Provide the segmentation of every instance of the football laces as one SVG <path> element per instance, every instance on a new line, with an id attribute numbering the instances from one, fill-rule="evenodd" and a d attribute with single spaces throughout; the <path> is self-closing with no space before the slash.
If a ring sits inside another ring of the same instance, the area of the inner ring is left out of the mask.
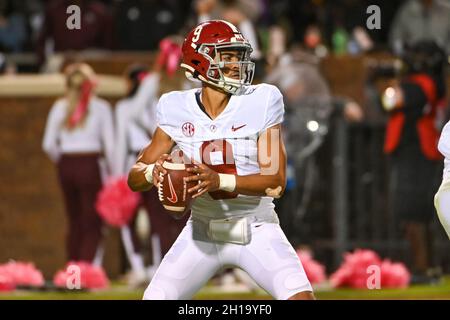
<path id="1" fill-rule="evenodd" d="M 160 201 L 162 202 L 164 200 L 162 184 L 160 181 L 158 184 L 158 196 Z M 164 180 L 164 175 L 161 171 L 159 174 L 159 177 L 162 177 Z"/>

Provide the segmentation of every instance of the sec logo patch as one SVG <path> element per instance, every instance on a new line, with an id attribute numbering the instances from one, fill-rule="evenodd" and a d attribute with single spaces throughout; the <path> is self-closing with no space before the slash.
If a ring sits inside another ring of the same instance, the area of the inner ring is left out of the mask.
<path id="1" fill-rule="evenodd" d="M 194 135 L 195 129 L 194 125 L 193 124 L 189 122 L 185 122 L 182 126 L 182 130 L 183 134 L 187 137 L 192 137 Z"/>

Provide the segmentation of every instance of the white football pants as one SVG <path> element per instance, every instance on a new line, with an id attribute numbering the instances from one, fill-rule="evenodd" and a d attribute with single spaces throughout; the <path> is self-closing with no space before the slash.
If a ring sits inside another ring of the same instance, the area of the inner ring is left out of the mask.
<path id="1" fill-rule="evenodd" d="M 438 217 L 447 234 L 450 240 L 450 179 L 445 179 L 442 183 L 439 189 L 434 198 L 434 202 Z"/>
<path id="2" fill-rule="evenodd" d="M 235 266 L 247 272 L 256 283 L 276 299 L 285 300 L 297 293 L 305 291 L 313 291 L 302 265 L 296 253 L 278 224 L 263 222 L 255 222 L 251 224 L 252 237 L 250 244 L 244 245 L 193 240 L 193 222 L 189 220 L 172 247 L 163 259 L 150 284 L 144 294 L 143 300 L 180 300 L 191 299 L 195 293 L 203 287 L 211 277 L 224 267 L 231 267 Z"/>

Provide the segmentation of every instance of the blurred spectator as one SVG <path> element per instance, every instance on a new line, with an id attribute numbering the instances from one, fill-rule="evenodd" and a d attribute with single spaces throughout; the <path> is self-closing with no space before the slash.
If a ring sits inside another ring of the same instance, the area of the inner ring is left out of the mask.
<path id="1" fill-rule="evenodd" d="M 314 53 L 314 55 L 320 58 L 324 57 L 328 54 L 328 50 L 324 44 L 324 40 L 322 34 L 322 32 L 318 26 L 314 24 L 308 26 L 305 32 L 303 43 L 308 50 Z M 342 39 L 344 44 L 346 45 L 346 39 Z"/>
<path id="2" fill-rule="evenodd" d="M 258 23 L 258 22 L 263 10 L 263 0 L 222 0 L 225 6 L 238 8 L 241 12 L 244 12 L 247 18 L 254 24 Z"/>
<path id="3" fill-rule="evenodd" d="M 181 44 L 183 39 L 176 37 L 162 39 L 158 56 L 151 71 L 143 66 L 132 66 L 127 73 L 127 81 L 129 85 L 128 97 L 119 101 L 116 109 L 117 139 L 115 154 L 115 171 L 117 175 L 127 174 L 136 160 L 140 151 L 151 142 L 152 137 L 157 127 L 156 118 L 156 106 L 161 95 L 165 92 L 184 89 L 186 80 L 179 66 L 181 55 Z M 179 221 L 168 215 L 158 198 L 157 188 L 153 188 L 148 191 L 142 193 L 142 203 L 149 217 L 150 223 L 150 237 L 152 256 L 152 264 L 149 268 L 148 276 L 152 277 L 162 259 L 173 244 L 186 223 L 189 214 Z M 142 245 L 136 236 L 136 226 L 134 220 L 129 227 L 133 239 L 134 253 L 127 252 L 135 275 L 129 280 L 134 281 L 143 280 L 142 275 L 143 260 L 140 252 Z M 122 231 L 122 238 L 126 241 L 126 234 Z"/>
<path id="4" fill-rule="evenodd" d="M 410 46 L 403 56 L 403 60 L 406 66 L 406 75 L 399 83 L 386 89 L 382 97 L 383 107 L 389 114 L 389 120 L 386 129 L 384 152 L 390 156 L 389 177 L 389 191 L 391 208 L 404 229 L 404 234 L 410 245 L 413 261 L 413 282 L 427 282 L 432 280 L 427 273 L 431 263 L 429 223 L 434 216 L 433 201 L 434 193 L 439 184 L 442 157 L 437 148 L 440 129 L 437 125 L 441 109 L 445 106 L 444 102 L 446 91 L 444 68 L 447 60 L 445 52 L 432 41 L 421 41 Z"/>
<path id="5" fill-rule="evenodd" d="M 276 84 L 284 94 L 287 110 L 296 109 L 302 107 L 313 108 L 314 117 L 326 119 L 329 115 L 335 105 L 329 87 L 320 71 L 319 67 L 320 59 L 297 46 L 293 46 L 290 51 L 281 58 L 278 65 L 267 75 L 266 81 Z M 342 106 L 343 115 L 349 121 L 360 121 L 364 118 L 361 108 L 355 102 L 350 99 L 344 99 Z"/>
<path id="6" fill-rule="evenodd" d="M 115 112 L 115 117 L 117 128 L 116 134 L 115 163 L 115 174 L 119 176 L 126 175 L 136 160 L 140 151 L 151 142 L 151 138 L 156 127 L 155 117 L 153 112 L 158 100 L 161 65 L 151 72 L 144 65 L 131 65 L 126 74 L 128 86 L 128 96 L 118 102 Z M 150 239 L 152 258 L 148 273 L 145 268 L 143 248 L 149 248 L 142 245 L 137 235 L 136 217 L 131 221 L 129 226 L 122 228 L 121 232 L 126 251 L 132 270 L 128 280 L 130 285 L 134 286 L 143 284 L 151 279 L 162 258 L 167 252 L 175 240 L 185 223 L 186 219 L 176 220 L 166 214 L 157 196 L 157 190 L 154 188 L 149 191 L 142 193 L 142 203 L 149 217 L 150 223 Z M 135 122 L 136 111 L 141 121 Z M 127 243 L 132 246 L 127 247 Z"/>
<path id="7" fill-rule="evenodd" d="M 6 56 L 5 58 L 4 54 L 0 53 L 0 74 L 4 74 L 6 71 L 7 64 L 6 60 Z"/>
<path id="8" fill-rule="evenodd" d="M 271 24 L 277 24 L 285 27 L 287 34 L 287 44 L 302 43 L 306 38 L 306 33 L 311 26 L 316 26 L 321 34 L 322 42 L 326 47 L 333 47 L 333 38 L 337 30 L 340 37 L 344 31 L 348 39 L 347 45 L 350 45 L 350 50 L 346 49 L 349 53 L 371 50 L 379 45 L 382 47 L 383 43 L 387 43 L 387 35 L 391 22 L 393 14 L 402 0 L 385 1 L 377 0 L 347 0 L 325 1 L 303 0 L 279 0 L 277 1 L 264 1 L 265 6 L 268 10 L 263 12 L 263 22 Z M 369 5 L 378 5 L 382 13 L 380 17 L 381 21 L 381 29 L 368 30 L 366 26 L 368 16 L 367 9 Z M 369 47 L 367 39 L 371 41 Z"/>
<path id="9" fill-rule="evenodd" d="M 7 52 L 19 52 L 22 50 L 27 38 L 26 20 L 22 12 L 20 12 L 15 4 L 18 1 L 6 0 L 0 0 L 0 51 Z"/>
<path id="10" fill-rule="evenodd" d="M 40 33 L 43 27 L 45 10 L 45 5 L 43 1 L 25 0 L 25 6 L 24 4 L 27 19 L 27 23 L 30 35 L 28 40 L 28 44 L 27 51 L 34 51 L 37 45 Z"/>
<path id="11" fill-rule="evenodd" d="M 364 45 L 360 45 L 357 40 L 362 38 L 369 39 L 371 38 L 367 32 L 369 31 L 366 27 L 366 23 L 368 16 L 366 12 L 368 6 L 375 3 L 364 0 L 341 0 L 328 3 L 326 12 L 327 18 L 324 24 L 324 33 L 329 35 L 330 42 L 337 53 L 348 53 L 353 54 L 370 49 L 371 45 L 367 46 L 367 39 Z M 345 48 L 340 47 L 344 41 L 336 43 L 336 38 L 344 34 L 348 38 L 345 42 Z M 381 13 L 385 14 L 384 5 Z"/>
<path id="12" fill-rule="evenodd" d="M 54 103 L 47 120 L 43 142 L 43 148 L 52 161 L 57 164 L 60 183 L 65 204 L 68 221 L 67 248 L 67 261 L 84 261 L 93 262 L 100 250 L 102 221 L 95 208 L 96 197 L 102 186 L 102 179 L 99 161 L 102 157 L 106 158 L 110 175 L 112 166 L 114 142 L 113 119 L 109 103 L 95 96 L 93 91 L 97 81 L 94 72 L 88 65 L 79 63 L 67 66 L 66 73 L 67 92 L 65 96 Z M 100 261 L 96 259 L 96 264 Z"/>
<path id="13" fill-rule="evenodd" d="M 169 35 L 177 33 L 184 24 L 189 11 L 190 0 L 173 0 L 169 1 L 157 0 L 129 0 L 119 2 L 115 9 L 116 13 L 116 21 L 115 25 L 117 40 L 116 48 L 122 50 L 154 50 L 158 48 L 158 44 L 160 40 Z"/>
<path id="14" fill-rule="evenodd" d="M 197 0 L 195 4 L 198 19 L 197 23 L 203 22 L 209 20 L 219 19 L 227 21 L 236 26 L 250 43 L 253 49 L 251 56 L 253 60 L 258 60 L 262 58 L 262 54 L 259 48 L 258 36 L 253 23 L 249 17 L 247 9 L 249 5 L 248 1 L 238 0 Z M 253 16 L 256 20 L 255 12 L 261 12 L 261 6 L 257 6 L 258 1 L 254 1 L 253 6 L 260 9 L 253 11 Z"/>
<path id="15" fill-rule="evenodd" d="M 400 8 L 396 16 L 391 29 L 389 42 L 395 53 L 400 54 L 405 44 L 410 44 L 415 43 L 420 40 L 434 40 L 440 46 L 445 49 L 447 53 L 450 53 L 450 3 L 444 1 L 432 0 L 409 0 Z"/>
<path id="16" fill-rule="evenodd" d="M 108 49 L 112 48 L 113 41 L 112 16 L 104 4 L 95 0 L 77 0 L 73 1 L 67 0 L 50 0 L 46 7 L 44 21 L 37 45 L 37 49 L 41 62 L 44 62 L 47 53 L 74 50 L 81 50 L 97 48 Z M 80 7 L 81 17 L 81 29 L 69 29 L 67 26 L 67 20 L 70 15 L 66 12 L 69 5 L 76 5 Z"/>
<path id="17" fill-rule="evenodd" d="M 147 132 L 133 122 L 129 112 L 133 110 L 132 105 L 141 81 L 149 72 L 148 67 L 142 65 L 136 64 L 129 66 L 125 73 L 125 78 L 128 88 L 126 97 L 118 101 L 115 108 L 116 140 L 114 174 L 118 176 L 125 176 L 133 164 L 138 154 L 143 147 L 147 145 L 149 138 Z M 129 284 L 134 287 L 147 282 L 148 278 L 141 249 L 140 240 L 136 232 L 136 226 L 137 214 L 128 225 L 121 228 L 122 241 L 131 267 L 131 273 L 128 279 Z"/>
<path id="18" fill-rule="evenodd" d="M 17 73 L 17 68 L 15 64 L 7 60 L 4 54 L 0 53 L 0 75 L 12 75 Z"/>
<path id="19" fill-rule="evenodd" d="M 267 68 L 270 69 L 277 64 L 280 58 L 285 52 L 286 48 L 286 44 L 287 38 L 285 30 L 281 27 L 277 25 L 272 25 L 268 30 L 268 39 L 267 48 L 265 56 L 265 60 L 267 64 Z"/>
<path id="20" fill-rule="evenodd" d="M 285 13 L 289 21 L 290 28 L 292 33 L 292 42 L 297 43 L 302 43 L 305 37 L 305 33 L 308 26 L 315 24 L 320 24 L 319 20 L 321 15 L 323 15 L 324 6 L 321 1 L 301 0 L 288 0 L 287 3 L 288 3 L 285 7 Z"/>
<path id="21" fill-rule="evenodd" d="M 347 99 L 333 99 L 328 85 L 320 72 L 318 58 L 297 47 L 293 47 L 289 52 L 281 58 L 277 66 L 273 68 L 266 78 L 267 82 L 277 85 L 283 94 L 286 107 L 284 139 L 288 156 L 288 172 L 286 192 L 284 196 L 280 201 L 280 220 L 282 225 L 291 241 L 298 243 L 300 234 L 303 241 L 308 238 L 307 230 L 302 229 L 302 220 L 306 214 L 311 196 L 316 185 L 318 170 L 315 157 L 315 153 L 322 144 L 330 126 L 330 117 L 334 111 L 342 112 L 347 121 L 361 121 L 363 117 L 362 109 L 357 103 Z"/>

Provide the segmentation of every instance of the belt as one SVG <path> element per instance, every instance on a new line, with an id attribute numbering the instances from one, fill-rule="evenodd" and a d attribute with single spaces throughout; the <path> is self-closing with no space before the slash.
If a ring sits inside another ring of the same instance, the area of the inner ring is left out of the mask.
<path id="1" fill-rule="evenodd" d="M 256 214 L 252 214 L 236 216 L 220 219 L 212 219 L 208 217 L 195 216 L 191 216 L 191 219 L 193 227 L 193 239 L 201 241 L 208 241 L 246 245 L 251 241 L 251 225 L 257 223 L 263 222 L 270 223 L 279 223 L 276 213 L 272 210 L 271 215 L 264 216 Z"/>

